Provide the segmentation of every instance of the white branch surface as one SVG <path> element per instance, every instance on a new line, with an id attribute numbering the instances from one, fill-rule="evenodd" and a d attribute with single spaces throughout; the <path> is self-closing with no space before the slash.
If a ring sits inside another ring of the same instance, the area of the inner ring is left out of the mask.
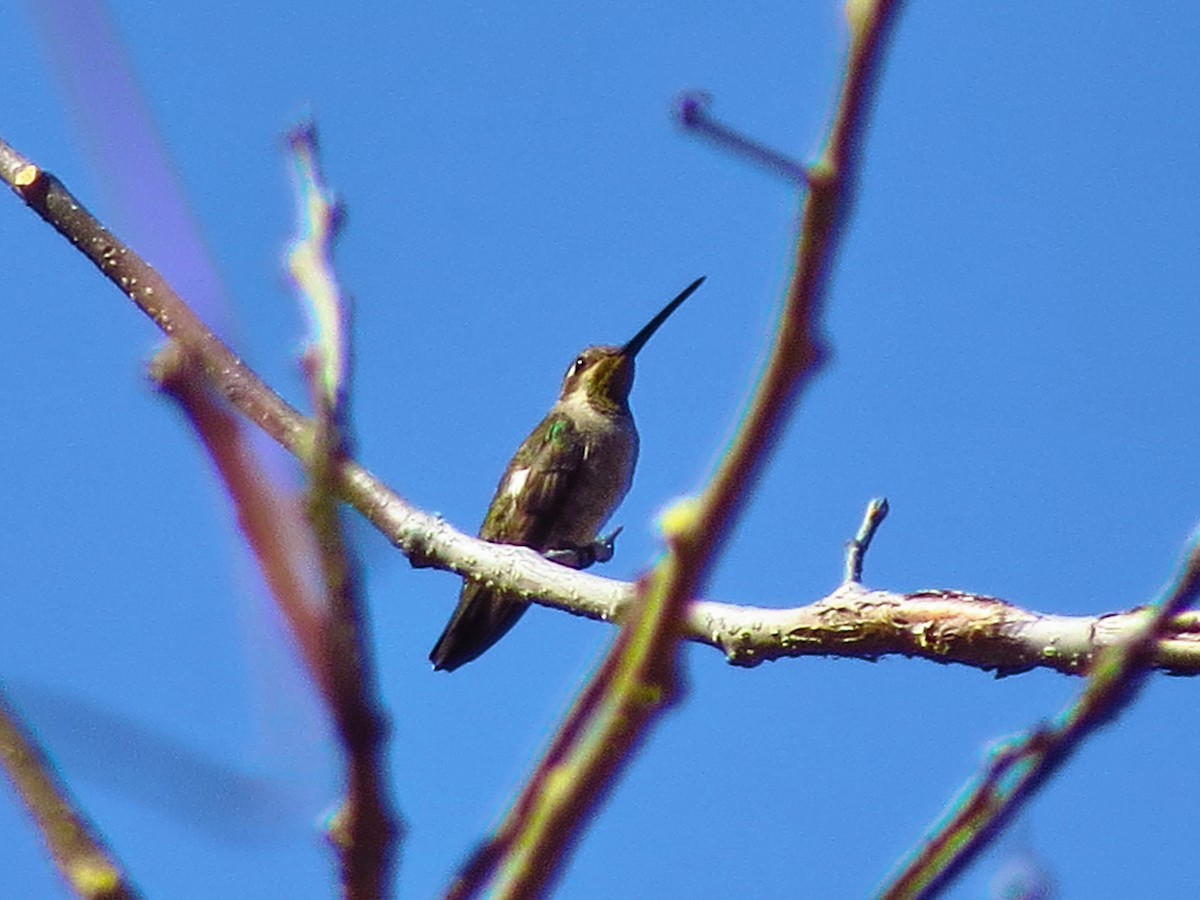
<path id="1" fill-rule="evenodd" d="M 835 656 L 873 660 L 893 654 L 972 666 L 1007 676 L 1039 667 L 1082 676 L 1100 650 L 1126 637 L 1148 614 L 1141 608 L 1082 617 L 1039 613 L 995 597 L 956 590 L 928 590 L 906 593 L 872 589 L 847 581 L 826 597 L 804 605 L 770 608 L 698 599 L 689 604 L 683 628 L 685 638 L 720 649 L 732 665 L 749 666 L 784 657 Z M 592 619 L 618 623 L 633 600 L 634 585 L 567 568 L 544 559 L 528 548 L 491 544 L 459 532 L 443 520 L 416 509 L 356 465 L 348 465 L 344 481 L 347 497 L 418 566 L 434 566 L 488 581 L 538 603 Z M 1158 642 L 1153 665 L 1174 674 L 1200 675 L 1200 614 L 1188 612 L 1173 620 L 1171 632 Z"/>

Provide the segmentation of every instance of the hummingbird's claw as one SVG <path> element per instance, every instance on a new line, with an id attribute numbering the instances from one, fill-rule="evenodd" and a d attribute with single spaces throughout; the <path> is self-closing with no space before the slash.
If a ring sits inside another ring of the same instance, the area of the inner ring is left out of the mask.
<path id="1" fill-rule="evenodd" d="M 615 540 L 624 527 L 619 526 L 607 535 L 585 545 L 556 548 L 545 551 L 542 555 L 549 560 L 571 568 L 581 570 L 586 569 L 596 563 L 605 563 L 612 559 L 615 549 Z"/>
<path id="2" fill-rule="evenodd" d="M 600 538 L 592 545 L 595 550 L 595 557 L 594 561 L 600 563 L 605 563 L 611 560 L 615 551 L 615 541 L 617 537 L 623 529 L 623 526 L 618 526 L 607 535 Z"/>
<path id="3" fill-rule="evenodd" d="M 549 560 L 571 568 L 583 568 L 577 564 L 580 554 L 579 548 L 557 548 L 543 551 L 542 556 Z"/>

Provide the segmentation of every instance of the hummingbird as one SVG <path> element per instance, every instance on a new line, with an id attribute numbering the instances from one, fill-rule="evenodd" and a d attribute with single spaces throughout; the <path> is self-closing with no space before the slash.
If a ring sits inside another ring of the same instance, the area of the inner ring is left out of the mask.
<path id="1" fill-rule="evenodd" d="M 597 534 L 630 489 L 639 449 L 639 438 L 628 402 L 635 371 L 634 358 L 659 327 L 706 280 L 703 276 L 685 288 L 623 346 L 590 346 L 578 355 L 566 371 L 558 399 L 550 411 L 521 445 L 501 477 L 478 536 L 491 542 L 527 546 L 554 559 L 561 554 L 575 558 L 577 568 L 610 555 L 614 534 L 597 543 Z M 509 631 L 530 605 L 521 596 L 496 590 L 470 580 L 463 587 L 457 607 L 430 655 L 435 670 L 451 671 L 477 658 Z"/>

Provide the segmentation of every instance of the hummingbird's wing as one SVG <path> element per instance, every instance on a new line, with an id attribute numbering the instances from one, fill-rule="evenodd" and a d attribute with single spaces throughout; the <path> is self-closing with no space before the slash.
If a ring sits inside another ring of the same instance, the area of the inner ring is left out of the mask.
<path id="1" fill-rule="evenodd" d="M 490 541 L 528 546 L 540 551 L 551 549 L 553 533 L 561 521 L 561 514 L 576 485 L 585 462 L 586 438 L 565 414 L 551 413 L 533 432 L 518 451 L 499 485 L 479 536 Z"/>
<path id="2" fill-rule="evenodd" d="M 586 440 L 565 414 L 551 413 L 526 440 L 516 453 L 497 489 L 479 536 L 493 542 L 524 545 L 542 551 L 550 548 L 554 528 L 585 462 Z M 451 671 L 479 656 L 500 639 L 517 621 L 528 607 L 528 602 L 519 597 L 496 591 L 477 581 L 464 584 L 458 605 L 430 655 L 435 669 Z"/>

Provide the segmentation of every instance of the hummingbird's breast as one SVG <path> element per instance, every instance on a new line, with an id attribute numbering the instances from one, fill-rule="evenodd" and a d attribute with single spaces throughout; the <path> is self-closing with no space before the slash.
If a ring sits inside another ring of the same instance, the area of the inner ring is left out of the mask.
<path id="1" fill-rule="evenodd" d="M 581 545 L 593 541 L 630 489 L 639 449 L 639 438 L 631 415 L 627 412 L 615 415 L 598 412 L 587 403 L 568 411 L 584 437 L 581 464 L 560 513 L 552 527 L 548 546 Z"/>

